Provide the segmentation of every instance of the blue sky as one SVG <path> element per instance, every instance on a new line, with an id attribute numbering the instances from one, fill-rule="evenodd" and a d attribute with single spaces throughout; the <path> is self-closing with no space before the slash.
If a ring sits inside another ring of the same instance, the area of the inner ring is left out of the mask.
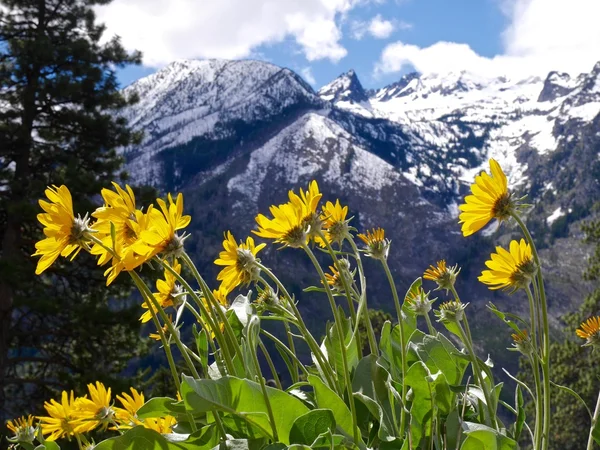
<path id="1" fill-rule="evenodd" d="M 121 35 L 127 48 L 140 48 L 145 54 L 144 66 L 124 69 L 118 73 L 122 86 L 153 72 L 175 59 L 212 57 L 261 59 L 293 69 L 318 88 L 350 69 L 354 69 L 366 88 L 376 88 L 397 80 L 402 74 L 415 69 L 421 72 L 462 70 L 479 71 L 486 74 L 516 73 L 520 75 L 551 70 L 588 71 L 596 60 L 600 59 L 600 32 L 593 18 L 600 14 L 600 2 L 588 0 L 415 0 L 219 0 L 218 5 L 215 0 L 116 0 L 99 11 L 100 19 L 107 23 L 109 32 Z"/>

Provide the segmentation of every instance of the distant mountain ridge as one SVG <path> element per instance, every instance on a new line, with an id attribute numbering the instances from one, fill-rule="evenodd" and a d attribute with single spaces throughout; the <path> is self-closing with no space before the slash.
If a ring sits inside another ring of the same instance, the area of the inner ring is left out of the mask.
<path id="1" fill-rule="evenodd" d="M 465 72 L 436 75 L 409 74 L 379 90 L 365 90 L 354 70 L 343 74 L 316 92 L 293 71 L 260 61 L 178 61 L 124 89 L 125 94 L 137 93 L 142 100 L 124 113 L 130 123 L 146 132 L 142 145 L 121 149 L 134 182 L 155 184 L 161 191 L 183 191 L 187 209 L 192 215 L 190 249 L 206 274 L 217 273 L 211 263 L 218 253 L 223 230 L 231 229 L 239 239 L 251 232 L 256 214 L 286 200 L 287 190 L 306 185 L 309 180 L 317 179 L 328 200 L 338 198 L 350 205 L 354 226 L 361 229 L 382 225 L 393 242 L 390 262 L 399 282 L 407 285 L 439 258 L 463 265 L 461 287 L 476 309 L 491 299 L 520 309 L 521 302 L 491 292 L 476 283 L 476 278 L 496 240 L 485 237 L 492 229 L 468 239 L 462 238 L 457 224 L 458 206 L 476 174 L 487 167 L 490 156 L 500 161 L 517 195 L 529 193 L 529 202 L 536 204 L 528 219 L 541 246 L 550 278 L 549 291 L 552 312 L 556 318 L 572 306 L 565 296 L 576 302 L 587 288 L 579 280 L 587 249 L 580 243 L 579 223 L 594 214 L 591 204 L 600 198 L 600 62 L 590 72 L 573 77 L 552 71 L 547 77 L 512 80 L 506 77 L 481 77 Z M 265 261 L 294 276 L 288 279 L 296 289 L 316 282 L 306 263 L 289 249 L 278 253 L 270 247 L 265 253 Z M 373 306 L 390 307 L 383 277 L 373 275 Z M 303 304 L 319 321 L 325 311 L 319 299 L 309 294 Z M 508 226 L 501 229 L 501 241 L 505 242 L 513 233 Z"/>

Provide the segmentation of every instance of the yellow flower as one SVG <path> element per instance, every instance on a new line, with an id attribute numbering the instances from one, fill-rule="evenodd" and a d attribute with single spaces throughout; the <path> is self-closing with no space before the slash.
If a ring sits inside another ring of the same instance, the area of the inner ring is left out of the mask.
<path id="1" fill-rule="evenodd" d="M 490 164 L 491 176 L 484 172 L 475 177 L 475 181 L 471 186 L 472 195 L 465 196 L 465 203 L 458 207 L 462 212 L 459 216 L 459 223 L 462 223 L 462 232 L 465 237 L 470 235 L 476 232 L 482 228 L 491 220 L 495 218 L 501 222 L 509 218 L 514 208 L 514 204 L 511 199 L 511 195 L 508 189 L 507 179 L 500 166 L 494 159 L 490 159 Z"/>
<path id="2" fill-rule="evenodd" d="M 299 190 L 300 196 L 296 195 L 291 189 L 288 194 L 290 202 L 302 208 L 303 223 L 310 237 L 317 237 L 322 227 L 322 221 L 319 214 L 317 212 L 318 205 L 322 195 L 319 191 L 319 187 L 315 179 L 309 183 L 309 186 L 307 192 L 302 189 Z"/>
<path id="3" fill-rule="evenodd" d="M 82 433 L 92 430 L 101 425 L 104 430 L 113 420 L 115 412 L 111 404 L 111 389 L 106 387 L 99 381 L 95 385 L 91 383 L 87 385 L 90 398 L 85 397 L 77 399 L 75 415 L 81 421 L 75 428 L 75 432 Z"/>
<path id="4" fill-rule="evenodd" d="M 116 192 L 108 189 L 103 189 L 101 192 L 105 205 L 99 208 L 91 215 L 97 219 L 93 227 L 98 231 L 97 237 L 103 244 L 95 243 L 90 252 L 99 257 L 98 264 L 103 265 L 112 260 L 111 267 L 105 271 L 108 286 L 123 269 L 129 271 L 138 267 L 145 261 L 143 257 L 135 253 L 132 246 L 138 239 L 142 231 L 148 228 L 150 215 L 153 208 L 151 206 L 146 214 L 136 208 L 134 193 L 128 185 L 124 191 L 118 184 L 113 182 Z M 113 242 L 112 231 L 114 228 L 115 242 Z"/>
<path id="5" fill-rule="evenodd" d="M 141 422 L 137 417 L 137 411 L 144 405 L 145 401 L 144 394 L 139 392 L 134 387 L 130 388 L 131 394 L 124 392 L 116 397 L 124 408 L 115 408 L 115 419 L 120 423 L 120 428 L 125 429 L 131 428 L 134 426 L 141 424 Z"/>
<path id="6" fill-rule="evenodd" d="M 159 332 L 157 330 L 157 333 L 151 333 L 149 334 L 149 338 L 154 339 L 152 340 L 160 341 L 161 339 Z M 165 323 L 161 328 L 166 337 L 168 337 L 169 328 L 167 324 Z M 172 315 L 168 315 L 168 320 L 172 325 Z"/>
<path id="7" fill-rule="evenodd" d="M 433 311 L 438 318 L 438 322 L 446 323 L 459 322 L 464 318 L 464 311 L 468 305 L 468 303 L 464 303 L 464 304 L 459 301 L 448 301 L 441 304 L 438 311 Z"/>
<path id="8" fill-rule="evenodd" d="M 331 273 L 325 273 L 324 275 L 329 286 L 339 291 L 343 291 L 343 285 L 339 271 L 333 266 L 329 266 Z"/>
<path id="9" fill-rule="evenodd" d="M 184 235 L 180 236 L 175 232 L 188 226 L 191 220 L 189 215 L 183 215 L 183 197 L 180 192 L 174 202 L 170 193 L 168 196 L 169 205 L 162 199 L 156 199 L 161 211 L 155 209 L 148 211 L 149 219 L 149 225 L 148 229 L 141 231 L 139 240 L 133 246 L 134 251 L 138 254 L 143 256 L 144 261 L 148 261 L 157 254 L 162 253 L 165 258 L 171 256 L 176 257 L 180 255 L 183 250 L 183 242 L 186 236 Z"/>
<path id="10" fill-rule="evenodd" d="M 408 308 L 412 311 L 417 315 L 421 315 L 425 316 L 429 313 L 432 307 L 431 305 L 437 300 L 437 298 L 429 299 L 429 292 L 426 293 L 420 286 L 415 292 L 411 291 L 405 299 Z"/>
<path id="11" fill-rule="evenodd" d="M 158 418 L 146 418 L 142 423 L 145 428 L 151 429 L 159 433 L 164 434 L 168 434 L 172 432 L 172 428 L 176 425 L 176 418 L 168 415 L 164 417 Z"/>
<path id="12" fill-rule="evenodd" d="M 366 255 L 376 259 L 387 259 L 391 241 L 385 238 L 385 232 L 383 228 L 378 228 L 366 232 L 366 234 L 358 234 L 358 236 L 366 245 L 365 251 Z"/>
<path id="13" fill-rule="evenodd" d="M 348 221 L 346 218 L 348 211 L 348 207 L 344 206 L 342 207 L 338 199 L 335 204 L 329 201 L 324 206 L 320 217 L 323 224 L 324 233 L 325 237 L 328 242 L 341 244 L 345 238 L 349 236 L 349 229 Z M 321 247 L 325 247 L 325 243 L 318 236 L 315 240 Z"/>
<path id="14" fill-rule="evenodd" d="M 33 425 L 34 418 L 31 414 L 26 417 L 22 417 L 18 418 L 13 421 L 7 421 L 6 426 L 13 434 L 13 438 L 9 438 L 9 441 L 14 442 L 28 443 L 32 443 L 35 439 L 35 428 Z"/>
<path id="15" fill-rule="evenodd" d="M 531 340 L 526 329 L 525 329 L 518 332 L 511 334 L 513 341 L 513 348 L 508 350 L 517 351 L 527 356 L 533 354 L 534 350 Z"/>
<path id="16" fill-rule="evenodd" d="M 224 307 L 228 307 L 229 303 L 227 299 L 227 295 L 229 294 L 230 290 L 226 289 L 228 288 L 222 284 L 221 285 L 218 289 L 214 289 L 212 292 L 214 297 L 217 301 L 218 303 Z"/>
<path id="17" fill-rule="evenodd" d="M 429 280 L 433 281 L 438 284 L 438 289 L 446 289 L 446 291 L 450 290 L 454 285 L 457 276 L 460 270 L 457 265 L 448 267 L 445 260 L 438 261 L 436 266 L 431 265 L 424 273 L 423 278 Z"/>
<path id="18" fill-rule="evenodd" d="M 592 345 L 596 346 L 600 345 L 600 316 L 596 316 L 590 318 L 586 321 L 581 324 L 579 329 L 576 330 L 577 336 L 583 339 L 586 339 L 584 346 L 590 346 Z"/>
<path id="19" fill-rule="evenodd" d="M 44 403 L 44 407 L 49 415 L 37 417 L 39 419 L 43 435 L 50 435 L 45 438 L 51 442 L 62 437 L 69 437 L 79 433 L 74 430 L 81 423 L 76 416 L 76 410 L 78 399 L 75 398 L 72 390 L 69 394 L 63 390 L 60 403 L 53 399 Z"/>
<path id="20" fill-rule="evenodd" d="M 491 290 L 498 289 L 511 289 L 513 292 L 520 288 L 526 287 L 536 272 L 536 267 L 533 259 L 531 246 L 522 238 L 519 243 L 515 240 L 511 241 L 508 251 L 497 245 L 496 252 L 491 254 L 491 260 L 486 261 L 486 266 L 491 270 L 484 270 L 478 279 L 483 283 L 489 285 Z"/>
<path id="21" fill-rule="evenodd" d="M 156 281 L 156 285 L 158 292 L 153 294 L 158 304 L 164 309 L 169 307 L 178 305 L 182 301 L 178 297 L 181 293 L 181 288 L 176 282 L 177 280 L 174 274 L 165 268 L 164 273 L 164 280 L 160 279 Z M 150 310 L 147 310 L 140 318 L 141 323 L 146 323 L 152 319 L 152 314 Z M 181 265 L 175 260 L 172 268 L 179 274 L 181 273 Z M 148 309 L 148 305 L 146 301 L 142 304 L 142 308 Z M 157 312 L 152 303 L 151 305 L 153 310 Z"/>
<path id="22" fill-rule="evenodd" d="M 292 247 L 301 247 L 308 242 L 308 236 L 306 232 L 304 220 L 304 211 L 301 203 L 295 202 L 289 202 L 278 206 L 271 206 L 270 211 L 273 218 L 272 220 L 261 214 L 258 214 L 255 219 L 258 225 L 258 231 L 252 230 L 252 232 L 261 237 L 269 239 L 273 239 L 277 242 Z"/>
<path id="23" fill-rule="evenodd" d="M 89 234 L 93 231 L 88 225 L 88 218 L 74 217 L 71 193 L 65 185 L 59 187 L 53 186 L 46 189 L 45 194 L 50 202 L 39 200 L 39 204 L 45 212 L 37 215 L 38 220 L 44 227 L 43 231 L 46 238 L 35 244 L 36 251 L 32 256 L 42 256 L 38 262 L 35 273 L 39 275 L 54 263 L 58 256 L 68 257 L 72 254 L 71 261 L 89 241 Z"/>
<path id="24" fill-rule="evenodd" d="M 222 286 L 225 290 L 230 291 L 240 285 L 247 284 L 258 278 L 259 270 L 255 263 L 257 253 L 264 248 L 266 244 L 260 244 L 256 246 L 252 237 L 247 237 L 246 242 L 241 242 L 238 246 L 231 232 L 227 230 L 223 244 L 224 251 L 220 252 L 219 258 L 214 261 L 215 265 L 225 266 L 217 276 L 217 280 L 222 281 Z"/>

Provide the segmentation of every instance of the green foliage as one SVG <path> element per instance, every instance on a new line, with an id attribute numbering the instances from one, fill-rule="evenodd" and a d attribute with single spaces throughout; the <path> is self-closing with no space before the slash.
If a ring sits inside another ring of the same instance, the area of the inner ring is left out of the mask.
<path id="1" fill-rule="evenodd" d="M 75 213 L 93 210 L 95 196 L 114 179 L 119 179 L 122 162 L 114 148 L 136 142 L 140 137 L 130 130 L 124 118 L 117 112 L 137 99 L 125 99 L 119 92 L 114 69 L 140 61 L 140 54 L 128 54 L 116 38 L 101 44 L 104 27 L 95 23 L 93 6 L 108 2 L 80 0 L 3 0 L 0 6 L 0 113 L 0 419 L 13 416 L 22 411 L 39 412 L 44 400 L 61 389 L 82 389 L 89 381 L 104 380 L 115 388 L 126 387 L 125 379 L 116 376 L 127 368 L 129 361 L 145 352 L 139 337 L 138 305 L 129 301 L 130 283 L 123 279 L 106 289 L 102 270 L 88 254 L 81 254 L 76 265 L 59 262 L 40 277 L 34 276 L 34 243 L 42 236 L 35 217 L 39 210 L 37 200 L 42 197 L 46 186 L 67 184 L 73 194 Z"/>

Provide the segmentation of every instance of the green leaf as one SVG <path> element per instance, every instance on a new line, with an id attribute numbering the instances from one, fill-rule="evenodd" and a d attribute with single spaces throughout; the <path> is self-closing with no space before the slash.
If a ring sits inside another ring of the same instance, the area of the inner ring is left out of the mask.
<path id="1" fill-rule="evenodd" d="M 332 412 L 338 429 L 349 436 L 353 436 L 353 425 L 351 412 L 343 400 L 333 391 L 327 386 L 323 382 L 319 377 L 312 375 L 308 375 L 308 382 L 313 386 L 316 403 L 319 408 L 330 409 Z"/>
<path id="2" fill-rule="evenodd" d="M 346 355 L 349 372 L 357 365 L 359 360 L 358 349 L 355 342 L 355 338 L 351 324 L 350 319 L 344 316 L 343 310 L 340 306 L 340 314 L 337 315 L 341 318 L 340 323 L 342 328 L 343 344 L 340 341 L 336 324 L 328 325 L 327 332 L 324 342 L 327 353 L 327 358 L 337 374 L 341 374 L 345 372 L 342 354 L 342 344 L 346 349 Z"/>
<path id="3" fill-rule="evenodd" d="M 503 321 L 516 332 L 519 333 L 521 332 L 521 329 L 512 321 L 507 317 L 511 317 L 521 322 L 526 326 L 527 326 L 526 322 L 518 316 L 510 313 L 506 313 L 499 311 L 495 305 L 490 301 L 487 306 L 490 311 L 492 312 Z"/>
<path id="4" fill-rule="evenodd" d="M 197 353 L 201 361 L 202 366 L 206 373 L 208 365 L 208 346 L 209 348 L 208 339 L 208 335 L 205 329 L 201 328 L 198 332 L 198 330 L 195 323 L 192 328 L 197 350 Z"/>
<path id="5" fill-rule="evenodd" d="M 515 405 L 517 412 L 517 417 L 515 421 L 514 428 L 514 439 L 518 442 L 524 426 L 525 420 L 526 419 L 524 405 L 524 401 L 520 386 L 517 384 L 515 391 Z"/>
<path id="6" fill-rule="evenodd" d="M 290 432 L 290 442 L 294 444 L 304 444 L 311 445 L 321 434 L 335 430 L 336 425 L 333 413 L 330 409 L 315 409 L 297 418 L 294 423 Z"/>
<path id="7" fill-rule="evenodd" d="M 394 415 L 391 408 L 390 401 L 390 394 L 388 386 L 386 383 L 390 375 L 384 368 L 377 364 L 377 359 L 375 355 L 368 355 L 361 360 L 358 365 L 355 372 L 352 385 L 355 398 L 361 401 L 368 409 L 371 414 L 378 420 L 380 424 L 377 436 L 383 441 L 389 441 L 396 437 L 394 422 Z M 395 409 L 395 417 L 400 417 L 400 409 L 398 403 L 393 400 L 392 404 Z"/>
<path id="8" fill-rule="evenodd" d="M 37 450 L 60 450 L 59 446 L 56 442 L 52 441 L 45 441 L 44 444 L 39 445 L 34 449 Z"/>
<path id="9" fill-rule="evenodd" d="M 208 450 L 213 448 L 219 441 L 218 436 L 213 426 L 207 426 L 187 437 L 183 435 L 176 435 L 179 439 L 168 438 L 172 435 L 163 435 L 153 430 L 138 426 L 128 431 L 121 436 L 111 438 L 101 442 L 94 447 L 94 450 Z"/>
<path id="10" fill-rule="evenodd" d="M 476 423 L 463 422 L 464 433 L 466 438 L 460 448 L 462 450 L 516 450 L 518 447 L 515 441 L 493 429 L 484 425 Z"/>
<path id="11" fill-rule="evenodd" d="M 592 419 L 592 413 L 583 399 L 573 390 L 565 386 L 560 385 L 551 381 L 550 382 L 551 384 L 556 387 L 562 390 L 571 395 L 576 399 L 584 406 L 587 411 L 589 415 L 590 419 Z"/>
<path id="12" fill-rule="evenodd" d="M 190 377 L 185 376 L 181 388 L 181 394 L 188 408 L 195 412 L 206 412 L 216 409 L 244 419 L 254 426 L 262 430 L 265 436 L 273 438 L 267 408 L 260 384 L 249 380 L 228 376 L 223 377 L 217 380 L 196 380 Z M 280 441 L 289 445 L 289 434 L 295 419 L 309 411 L 303 403 L 292 395 L 274 388 L 267 387 L 266 392 L 271 405 Z"/>
<path id="13" fill-rule="evenodd" d="M 185 414 L 186 411 L 183 403 L 171 398 L 163 397 L 158 397 L 148 400 L 137 412 L 138 418 L 142 419 L 146 418 L 163 417 L 167 415 Z"/>

